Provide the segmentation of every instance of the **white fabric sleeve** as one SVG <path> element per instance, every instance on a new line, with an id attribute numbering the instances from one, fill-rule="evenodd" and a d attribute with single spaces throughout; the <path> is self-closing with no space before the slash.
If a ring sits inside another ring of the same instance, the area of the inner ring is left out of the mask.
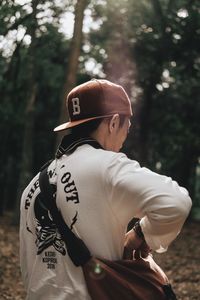
<path id="1" fill-rule="evenodd" d="M 108 182 L 109 199 L 110 199 L 112 208 L 122 225 L 127 224 L 132 218 L 136 217 L 141 218 L 140 224 L 145 237 L 145 239 L 150 248 L 158 252 L 162 252 L 166 251 L 169 245 L 176 237 L 180 231 L 188 215 L 191 208 L 191 200 L 186 189 L 181 187 L 169 177 L 163 176 L 151 171 L 146 168 L 141 168 L 138 162 L 129 159 L 123 154 L 120 153 L 113 156 L 113 158 L 110 162 L 106 174 Z"/>

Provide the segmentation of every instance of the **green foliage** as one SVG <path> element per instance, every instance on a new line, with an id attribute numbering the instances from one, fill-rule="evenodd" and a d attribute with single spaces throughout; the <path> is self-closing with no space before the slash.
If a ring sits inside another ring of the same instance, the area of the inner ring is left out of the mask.
<path id="1" fill-rule="evenodd" d="M 163 173 L 170 175 L 193 192 L 195 179 L 195 170 L 200 153 L 200 124 L 199 120 L 200 110 L 199 91 L 200 73 L 200 20 L 199 15 L 200 9 L 199 0 L 150 0 L 133 1 L 129 0 L 99 0 L 90 2 L 88 9 L 95 23 L 91 27 L 89 33 L 84 33 L 84 46 L 81 53 L 78 78 L 77 82 L 81 83 L 95 76 L 100 77 L 104 75 L 85 70 L 85 64 L 90 60 L 96 61 L 99 67 L 107 77 L 123 84 L 132 98 L 134 111 L 133 128 L 130 133 L 125 149 L 128 155 L 139 159 L 141 163 Z M 38 85 L 35 106 L 34 151 L 34 174 L 47 159 L 53 157 L 55 138 L 52 130 L 58 123 L 60 104 L 60 96 L 64 81 L 66 68 L 68 64 L 70 42 L 58 31 L 60 15 L 67 9 L 73 13 L 75 1 L 62 1 L 63 6 L 56 1 L 37 0 L 21 6 L 15 2 L 2 0 L 0 14 L 0 45 L 7 43 L 0 51 L 0 116 L 1 120 L 0 131 L 2 142 L 0 148 L 0 164 L 1 168 L 0 187 L 4 197 L 15 198 L 17 182 L 19 176 L 23 134 L 23 130 L 27 120 L 25 111 L 29 95 L 31 78 L 35 79 Z M 30 68 L 30 62 L 34 57 L 34 73 Z M 33 17 L 33 4 L 36 4 L 36 18 Z M 34 48 L 30 37 L 34 35 Z M 8 180 L 10 175 L 12 169 L 12 179 Z"/>
<path id="2" fill-rule="evenodd" d="M 102 23 L 99 29 L 91 31 L 89 39 L 92 56 L 104 65 L 104 72 L 108 73 L 107 65 L 115 63 L 118 67 L 115 72 L 119 82 L 123 76 L 120 67 L 120 62 L 125 65 L 127 54 L 126 50 L 128 47 L 132 54 L 131 61 L 136 65 L 136 69 L 132 76 L 133 81 L 137 82 L 137 86 L 132 86 L 134 101 L 133 109 L 136 115 L 133 119 L 133 128 L 129 135 L 126 150 L 129 156 L 139 159 L 145 165 L 160 172 L 170 175 L 193 192 L 194 172 L 200 152 L 200 140 L 199 136 L 200 126 L 199 118 L 200 112 L 199 89 L 199 71 L 200 63 L 199 59 L 200 35 L 199 0 L 189 1 L 184 0 L 174 1 L 161 0 L 123 1 L 114 1 L 108 0 L 103 4 L 97 4 L 95 19 L 101 18 Z M 126 67 L 125 73 L 133 70 L 133 63 Z M 121 42 L 121 49 L 116 46 Z"/>
<path id="3" fill-rule="evenodd" d="M 24 11 L 26 7 L 18 6 L 13 2 L 3 2 L 2 8 L 0 14 L 0 22 L 6 18 L 2 32 L 1 40 L 6 42 L 13 30 L 17 31 L 24 30 L 24 34 L 20 39 L 13 37 L 12 42 L 13 51 L 8 53 L 5 47 L 1 49 L 0 64 L 0 92 L 1 96 L 0 111 L 1 124 L 0 130 L 2 141 L 0 149 L 1 182 L 2 198 L 2 203 L 7 207 L 6 201 L 13 198 L 16 199 L 16 194 L 20 170 L 20 166 L 22 154 L 24 128 L 28 121 L 26 114 L 27 103 L 31 87 L 30 84 L 30 79 L 33 75 L 33 71 L 30 67 L 30 60 L 34 58 L 34 77 L 38 84 L 35 108 L 34 149 L 34 168 L 33 173 L 35 173 L 54 151 L 54 137 L 52 130 L 57 122 L 59 112 L 60 100 L 60 91 L 63 85 L 64 74 L 68 61 L 69 43 L 58 30 L 57 18 L 58 14 L 58 10 L 54 5 L 54 17 L 53 22 L 49 22 L 48 19 L 37 18 L 35 25 L 37 35 L 34 43 L 34 53 L 31 53 L 31 41 L 28 35 L 32 33 L 33 20 L 30 12 Z M 44 11 L 42 1 L 38 1 L 38 13 Z M 14 14 L 20 15 L 19 20 L 13 17 Z M 31 11 L 31 6 L 28 4 L 29 11 Z M 26 36 L 30 40 L 27 44 Z M 8 173 L 12 170 L 12 175 Z M 12 201 L 14 206 L 15 201 Z"/>
<path id="4" fill-rule="evenodd" d="M 193 1 L 192 5 L 188 5 L 188 1 L 177 1 L 167 8 L 162 5 L 165 1 L 160 1 L 163 19 L 159 20 L 154 6 L 154 19 L 143 20 L 140 28 L 139 37 L 133 49 L 138 69 L 138 82 L 143 90 L 143 95 L 148 106 L 148 141 L 147 145 L 148 149 L 148 158 L 147 162 L 151 167 L 156 168 L 156 161 L 161 163 L 161 172 L 171 175 L 181 183 L 193 191 L 192 182 L 194 179 L 194 172 L 200 152 L 200 141 L 198 132 L 200 131 L 200 124 L 199 120 L 200 110 L 199 94 L 200 90 L 199 83 L 199 55 L 200 35 L 199 28 L 200 24 L 199 13 L 199 5 L 198 1 Z"/>

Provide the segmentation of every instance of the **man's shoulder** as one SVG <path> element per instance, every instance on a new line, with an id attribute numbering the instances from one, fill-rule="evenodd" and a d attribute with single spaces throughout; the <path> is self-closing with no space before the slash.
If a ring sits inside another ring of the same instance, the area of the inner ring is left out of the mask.
<path id="1" fill-rule="evenodd" d="M 102 161 L 108 161 L 124 159 L 126 160 L 127 159 L 128 161 L 127 155 L 121 152 L 115 152 L 110 150 L 106 150 L 102 148 L 99 148 L 97 149 L 89 145 L 85 145 L 81 147 L 80 152 L 82 152 L 82 156 L 83 155 L 90 157 L 91 159 L 94 158 L 102 159 Z M 78 156 L 78 151 L 77 154 Z"/>
<path id="2" fill-rule="evenodd" d="M 29 183 L 27 186 L 24 190 L 21 197 L 21 203 L 24 207 L 26 211 L 29 207 L 34 198 L 37 196 L 40 190 L 39 189 L 39 172 Z"/>

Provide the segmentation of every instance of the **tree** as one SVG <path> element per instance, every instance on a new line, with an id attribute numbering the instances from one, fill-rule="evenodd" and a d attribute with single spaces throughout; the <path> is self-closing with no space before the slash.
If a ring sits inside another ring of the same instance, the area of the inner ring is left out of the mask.
<path id="1" fill-rule="evenodd" d="M 142 87 L 143 93 L 143 99 L 140 117 L 140 145 L 146 153 L 143 157 L 142 162 L 156 169 L 157 162 L 161 168 L 160 171 L 172 176 L 182 185 L 188 188 L 193 196 L 195 177 L 195 171 L 200 150 L 199 140 L 197 130 L 199 127 L 198 116 L 200 112 L 197 97 L 199 90 L 198 84 L 199 78 L 199 67 L 198 63 L 199 43 L 199 36 L 198 29 L 199 25 L 198 10 L 198 1 L 192 1 L 189 3 L 186 1 L 171 2 L 173 1 L 152 1 L 151 18 L 144 20 L 138 32 L 138 38 L 133 50 L 136 61 L 138 72 L 138 84 Z"/>
<path id="2" fill-rule="evenodd" d="M 66 70 L 65 81 L 61 96 L 61 106 L 60 117 L 59 122 L 60 124 L 66 121 L 66 96 L 75 85 L 76 85 L 77 77 L 78 66 L 82 43 L 82 33 L 84 14 L 85 8 L 87 7 L 88 1 L 89 0 L 77 0 L 75 10 L 75 17 L 73 35 L 70 48 L 69 59 L 69 63 Z M 61 136 L 58 136 L 59 140 Z M 57 142 L 58 144 L 58 139 Z"/>
<path id="3" fill-rule="evenodd" d="M 57 8 L 53 2 L 46 2 L 39 0 L 27 4 L 19 5 L 12 1 L 3 1 L 0 14 L 1 34 L 1 38 L 6 42 L 12 42 L 12 47 L 2 48 L 2 56 L 0 62 L 2 66 L 0 73 L 0 87 L 2 99 L 0 111 L 2 121 L 1 126 L 2 138 L 4 143 L 1 146 L 1 152 L 2 186 L 2 210 L 7 207 L 12 209 L 15 205 L 16 193 L 17 184 L 20 182 L 18 190 L 18 201 L 21 189 L 23 189 L 32 176 L 35 169 L 35 160 L 44 162 L 44 157 L 41 161 L 42 154 L 39 154 L 39 158 L 35 159 L 35 120 L 41 107 L 38 102 L 41 98 L 37 91 L 41 92 L 41 86 L 43 82 L 39 74 L 44 74 L 44 69 L 53 68 L 57 67 L 57 72 L 52 72 L 46 80 L 45 87 L 42 92 L 50 85 L 50 76 L 52 81 L 56 81 L 58 76 L 63 79 L 62 64 L 66 65 L 66 59 L 63 55 L 67 53 L 67 47 L 62 34 L 58 34 L 58 17 L 61 11 Z M 56 50 L 53 54 L 48 47 L 44 48 L 45 39 L 41 38 L 47 35 L 51 41 L 57 43 Z M 54 91 L 51 95 L 47 95 L 47 99 L 52 99 L 53 94 L 56 107 L 57 105 Z M 48 15 L 51 15 L 51 25 L 45 14 L 48 5 Z M 48 63 L 44 67 L 44 57 Z M 41 53 L 42 47 L 47 53 Z M 58 85 L 54 83 L 55 91 Z M 7 49 L 14 49 L 8 53 Z M 56 113 L 56 108 L 51 110 Z M 51 57 L 55 60 L 50 62 Z M 45 144 L 48 150 L 48 143 Z M 58 84 L 62 84 L 61 79 Z M 55 66 L 59 64 L 59 67 Z M 60 77 L 59 73 L 62 73 Z"/>
<path id="4" fill-rule="evenodd" d="M 192 195 L 195 170 L 199 154 L 199 140 L 197 130 L 199 123 L 197 116 L 199 115 L 199 108 L 197 96 L 199 92 L 198 84 L 199 80 L 199 65 L 198 61 L 199 45 L 199 34 L 198 1 L 189 1 L 182 0 L 178 1 L 156 0 L 148 1 L 144 0 L 138 2 L 126 1 L 121 7 L 119 3 L 115 3 L 106 0 L 107 7 L 98 5 L 97 15 L 103 15 L 101 29 L 92 31 L 90 45 L 96 59 L 103 64 L 106 75 L 111 75 L 110 71 L 114 69 L 114 80 L 124 73 L 123 68 L 133 76 L 132 80 L 128 80 L 137 92 L 135 101 L 132 96 L 134 116 L 133 121 L 133 126 L 129 135 L 127 146 L 127 152 L 129 156 L 137 158 L 141 164 L 174 177 L 179 183 L 187 187 Z M 132 53 L 130 60 L 134 63 L 126 64 L 127 50 L 128 47 Z M 103 54 L 102 47 L 105 52 L 104 61 L 97 52 L 97 44 L 99 49 Z M 112 46 L 109 51 L 109 41 Z M 111 25 L 110 19 L 114 20 Z M 125 11 L 125 17 L 122 16 Z M 132 85 L 135 80 L 136 84 Z"/>
<path id="5" fill-rule="evenodd" d="M 31 43 L 29 48 L 28 75 L 28 83 L 27 102 L 25 112 L 25 117 L 27 121 L 25 122 L 23 140 L 22 153 L 21 166 L 20 171 L 19 184 L 17 196 L 17 205 L 16 212 L 14 216 L 14 222 L 18 224 L 19 214 L 19 201 L 22 191 L 29 181 L 32 176 L 32 172 L 33 166 L 32 168 L 33 158 L 33 140 L 34 124 L 35 108 L 35 104 L 37 92 L 37 86 L 35 64 L 36 64 L 35 57 L 35 52 L 37 44 L 36 33 L 37 27 L 37 7 L 39 3 L 39 0 L 32 1 L 32 10 L 31 25 L 28 29 L 28 33 L 31 38 Z"/>

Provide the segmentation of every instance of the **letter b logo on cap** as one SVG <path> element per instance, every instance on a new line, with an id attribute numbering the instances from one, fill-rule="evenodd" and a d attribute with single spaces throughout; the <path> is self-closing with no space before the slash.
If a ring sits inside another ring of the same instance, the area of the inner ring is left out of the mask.
<path id="1" fill-rule="evenodd" d="M 80 109 L 79 98 L 72 98 L 73 111 L 73 115 L 76 115 L 80 114 L 81 110 Z"/>

